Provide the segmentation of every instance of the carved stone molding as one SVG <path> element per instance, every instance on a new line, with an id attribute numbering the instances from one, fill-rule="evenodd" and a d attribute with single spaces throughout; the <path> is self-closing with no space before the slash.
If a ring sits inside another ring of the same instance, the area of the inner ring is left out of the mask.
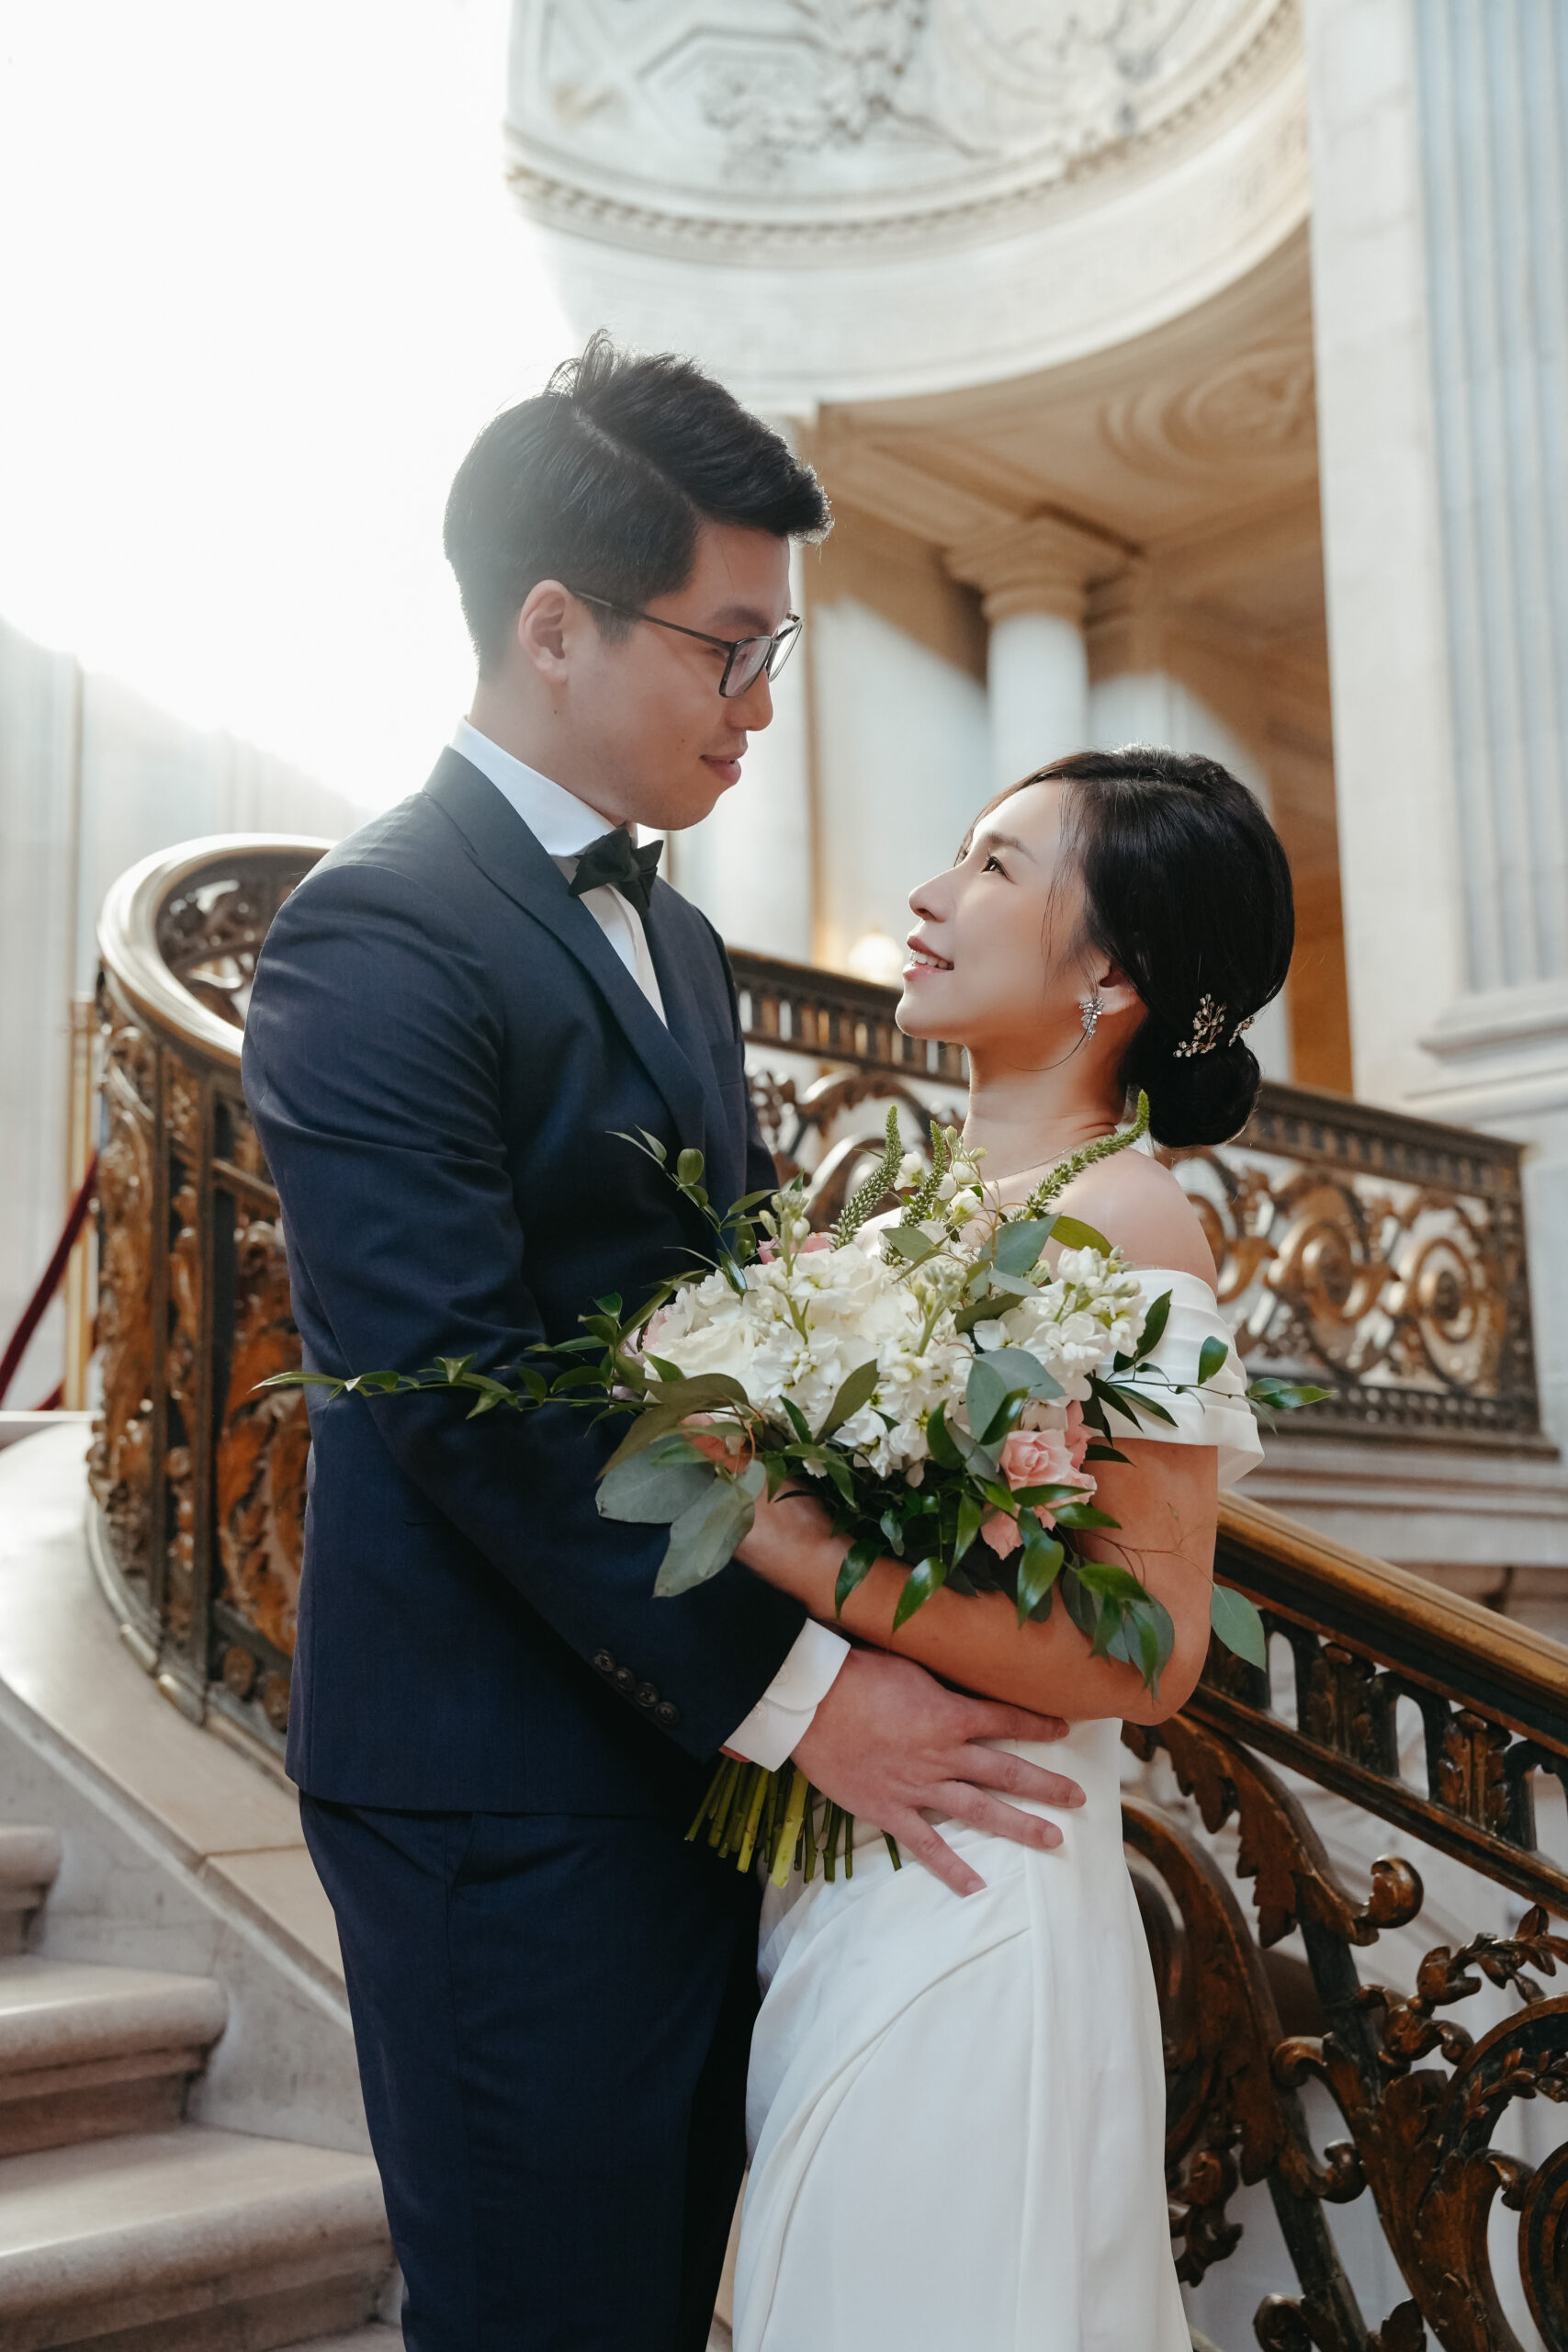
<path id="1" fill-rule="evenodd" d="M 644 249 L 818 257 L 852 246 L 993 235 L 1059 185 L 1106 173 L 1216 108 L 1295 29 L 1290 0 L 1082 0 L 1072 8 L 1042 9 L 1031 0 L 514 0 L 509 125 L 513 186 L 527 209 L 553 220 Z"/>
<path id="2" fill-rule="evenodd" d="M 1316 471 L 1316 435 L 1313 355 L 1307 333 L 1299 340 L 1243 351 L 1178 389 L 1163 383 L 1109 402 L 1100 427 L 1115 456 L 1153 480 L 1207 479 L 1217 467 L 1259 467 L 1276 480 L 1282 459 L 1298 458 L 1304 473 Z"/>
<path id="3" fill-rule="evenodd" d="M 1082 625 L 1090 583 L 1123 570 L 1129 558 L 1122 546 L 1065 517 L 1040 514 L 1025 522 L 994 526 L 948 549 L 946 562 L 954 577 L 982 590 L 984 616 L 991 625 L 1021 613 L 1049 613 Z"/>
<path id="4" fill-rule="evenodd" d="M 1044 9 L 1031 0 L 514 0 L 507 142 L 513 193 L 542 226 L 566 312 L 582 331 L 604 323 L 633 343 L 694 351 L 758 407 L 809 415 L 818 401 L 998 381 L 1141 334 L 1242 278 L 1299 230 L 1309 209 L 1304 74 L 1297 0 L 1082 0 Z"/>

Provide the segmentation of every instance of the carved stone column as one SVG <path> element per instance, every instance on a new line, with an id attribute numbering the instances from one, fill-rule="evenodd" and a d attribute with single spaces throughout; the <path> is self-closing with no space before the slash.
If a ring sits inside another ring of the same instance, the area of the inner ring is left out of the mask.
<path id="1" fill-rule="evenodd" d="M 1117 571 L 1126 560 L 1119 546 L 1062 517 L 1041 516 L 992 528 L 947 550 L 947 563 L 955 577 L 980 589 L 989 631 L 987 681 L 990 707 L 993 784 L 999 788 L 1062 754 L 1079 749 L 1089 741 L 1089 669 L 1083 623 L 1090 582 Z"/>
<path id="2" fill-rule="evenodd" d="M 1358 1091 L 1532 1140 L 1527 1182 L 1547 1413 L 1559 1438 L 1568 1437 L 1568 1343 L 1557 1336 L 1568 1271 L 1568 503 L 1562 448 L 1568 296 L 1562 267 L 1562 192 L 1568 151 L 1561 14 L 1535 0 L 1307 0 L 1314 172 L 1314 274 L 1343 889 Z"/>

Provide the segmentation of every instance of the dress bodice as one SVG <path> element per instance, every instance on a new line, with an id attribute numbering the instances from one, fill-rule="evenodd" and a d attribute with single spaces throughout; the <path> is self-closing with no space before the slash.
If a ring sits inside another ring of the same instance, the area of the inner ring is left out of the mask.
<path id="1" fill-rule="evenodd" d="M 1137 1272 L 1145 1312 L 1168 1291 L 1171 1299 L 1165 1330 L 1145 1363 L 1175 1383 L 1188 1384 L 1188 1393 L 1173 1393 L 1156 1381 L 1145 1381 L 1148 1391 L 1171 1417 L 1171 1426 L 1150 1416 L 1136 1428 L 1111 1416 L 1112 1434 L 1167 1442 L 1216 1447 L 1221 1488 L 1234 1486 L 1262 1460 L 1262 1447 L 1233 1337 L 1207 1282 L 1180 1270 L 1139 1268 Z M 1209 1337 L 1221 1339 L 1229 1349 L 1224 1363 L 1200 1390 L 1195 1389 L 1201 1347 Z"/>

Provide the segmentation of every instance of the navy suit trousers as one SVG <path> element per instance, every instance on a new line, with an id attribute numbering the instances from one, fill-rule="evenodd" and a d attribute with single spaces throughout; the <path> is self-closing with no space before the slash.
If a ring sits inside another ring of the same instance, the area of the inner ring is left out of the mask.
<path id="1" fill-rule="evenodd" d="M 369 2127 L 406 2287 L 403 2324 L 407 2352 L 704 2352 L 744 2157 L 744 2085 L 756 1990 L 757 1888 L 665 1817 L 378 1811 L 304 1797 L 304 1834 L 337 1917 Z"/>

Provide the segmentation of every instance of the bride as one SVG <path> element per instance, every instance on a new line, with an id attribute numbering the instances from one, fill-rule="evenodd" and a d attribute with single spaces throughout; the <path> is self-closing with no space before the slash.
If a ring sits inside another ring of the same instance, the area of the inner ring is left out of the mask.
<path id="1" fill-rule="evenodd" d="M 852 1877 L 769 1889 L 761 1932 L 763 1999 L 751 2052 L 748 2121 L 751 2157 L 737 2274 L 736 2352 L 1185 2352 L 1190 2343 L 1170 2251 L 1163 2172 L 1164 2078 L 1154 1983 L 1120 1837 L 1120 1722 L 1156 1722 L 1185 1702 L 1206 1655 L 1218 1487 L 1244 1476 L 1261 1452 L 1234 1357 L 1201 1394 L 1167 1399 L 1177 1424 L 1116 1439 L 1127 1463 L 1099 1464 L 1099 1501 L 1121 1523 L 1101 1555 L 1124 1559 L 1171 1612 L 1178 1638 L 1155 1702 L 1132 1667 L 1091 1655 L 1064 1607 L 1020 1632 L 1010 1600 L 938 1594 L 894 1637 L 899 1571 L 875 1567 L 846 1606 L 843 1629 L 863 1642 L 903 1652 L 962 1687 L 1069 1721 L 1067 1742 L 1019 1750 L 1076 1778 L 1086 1794 L 1043 1852 L 949 1821 L 942 1832 L 966 1873 L 964 1900 L 907 1857 L 931 1827 L 900 1828 L 906 1867 L 896 1872 L 878 1825 L 857 1830 Z M 994 1205 L 1021 1203 L 1053 1165 L 1116 1126 L 1138 1088 L 1149 1094 L 1154 1137 L 1173 1147 L 1228 1139 L 1247 1120 L 1259 1077 L 1242 1031 L 1284 983 L 1294 933 L 1290 877 L 1281 847 L 1253 796 L 1216 763 L 1137 748 L 1061 759 L 987 805 L 950 871 L 917 889 L 899 1027 L 967 1047 L 971 1075 L 966 1141 L 982 1147 Z M 1191 1383 L 1203 1339 L 1224 1330 L 1203 1227 L 1173 1177 L 1153 1156 L 1130 1149 L 1075 1177 L 1057 1204 L 1105 1233 L 1140 1271 L 1145 1306 L 1168 1290 L 1172 1310 L 1153 1360 Z M 829 1624 L 842 1545 L 810 1498 L 783 1498 L 762 1510 L 740 1556 Z"/>

